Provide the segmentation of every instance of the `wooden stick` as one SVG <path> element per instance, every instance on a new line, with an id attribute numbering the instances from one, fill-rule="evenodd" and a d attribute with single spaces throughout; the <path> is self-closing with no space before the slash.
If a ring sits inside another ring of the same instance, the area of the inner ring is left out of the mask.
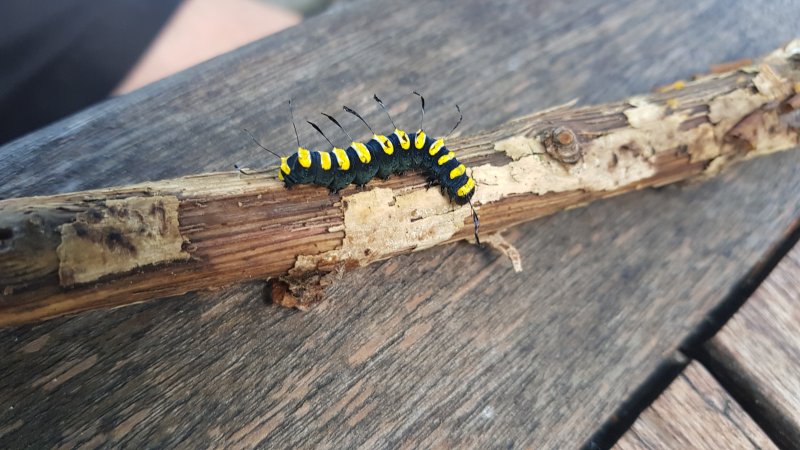
<path id="1" fill-rule="evenodd" d="M 469 207 L 455 207 L 436 189 L 426 190 L 423 176 L 413 175 L 372 182 L 364 192 L 351 187 L 333 196 L 324 189 L 306 185 L 286 191 L 273 171 L 244 175 L 237 173 L 211 173 L 137 185 L 50 196 L 0 200 L 0 326 L 34 321 L 94 308 L 117 306 L 258 278 L 279 277 L 284 282 L 273 284 L 273 296 L 279 304 L 302 307 L 320 298 L 323 287 L 349 268 L 473 236 Z M 567 105 L 526 116 L 479 135 L 454 140 L 449 145 L 470 168 L 478 186 L 474 200 L 481 217 L 481 232 L 488 234 L 568 208 L 642 188 L 713 175 L 733 162 L 796 147 L 800 125 L 800 40 L 796 40 L 753 65 L 666 86 L 655 93 L 620 102 L 587 107 Z"/>

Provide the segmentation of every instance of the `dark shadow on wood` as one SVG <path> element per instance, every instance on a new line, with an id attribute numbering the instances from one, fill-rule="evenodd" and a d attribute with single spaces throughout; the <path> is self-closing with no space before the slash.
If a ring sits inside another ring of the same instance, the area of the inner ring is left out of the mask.
<path id="1" fill-rule="evenodd" d="M 673 357 L 664 360 L 639 387 L 635 389 L 629 398 L 621 404 L 615 412 L 591 437 L 582 448 L 586 450 L 592 450 L 609 449 L 631 428 L 641 413 L 651 405 L 683 371 L 688 365 L 690 361 L 680 353 L 676 353 Z"/>
<path id="2" fill-rule="evenodd" d="M 610 448 L 630 429 L 641 413 L 651 405 L 681 373 L 692 360 L 699 361 L 776 444 L 783 448 L 791 449 L 798 448 L 796 441 L 785 431 L 793 427 L 772 405 L 770 401 L 748 387 L 748 382 L 737 374 L 743 372 L 722 364 L 705 349 L 704 344 L 715 335 L 744 304 L 778 264 L 800 240 L 800 217 L 784 233 L 785 237 L 776 243 L 732 290 L 722 302 L 708 313 L 704 320 L 682 343 L 679 355 L 686 355 L 687 360 L 680 357 L 665 359 L 585 444 L 584 449 L 593 450 Z M 732 364 L 734 359 L 728 359 Z"/>
<path id="3" fill-rule="evenodd" d="M 699 346 L 695 357 L 742 408 L 776 445 L 783 449 L 798 449 L 799 444 L 792 423 L 773 403 L 771 399 L 760 394 L 758 390 L 751 388 L 753 383 L 746 374 L 746 370 L 739 366 L 735 358 L 725 358 L 725 362 L 718 356 L 712 355 L 705 346 Z"/>
<path id="4" fill-rule="evenodd" d="M 784 257 L 800 240 L 800 216 L 791 224 L 783 234 L 783 238 L 778 241 L 759 261 L 741 281 L 732 287 L 731 291 L 724 300 L 707 314 L 704 320 L 684 342 L 680 348 L 682 352 L 692 359 L 701 359 L 703 345 L 716 334 L 745 303 Z"/>

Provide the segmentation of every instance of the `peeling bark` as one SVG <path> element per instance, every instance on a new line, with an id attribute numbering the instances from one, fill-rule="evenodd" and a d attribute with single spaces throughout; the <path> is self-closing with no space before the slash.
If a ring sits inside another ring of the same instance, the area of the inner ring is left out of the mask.
<path id="1" fill-rule="evenodd" d="M 99 307 L 117 306 L 253 278 L 276 277 L 272 292 L 277 303 L 301 308 L 321 299 L 325 286 L 339 278 L 349 268 L 472 236 L 469 206 L 456 207 L 435 189 L 426 190 L 423 177 L 410 175 L 384 182 L 373 181 L 363 193 L 349 187 L 336 196 L 309 185 L 286 191 L 271 172 L 247 176 L 229 173 L 205 174 L 126 187 L 44 197 L 0 200 L 0 325 L 17 324 Z M 800 41 L 795 41 L 765 57 L 760 63 L 672 84 L 651 95 L 634 97 L 623 102 L 577 108 L 569 104 L 518 119 L 486 133 L 455 140 L 449 144 L 469 166 L 479 187 L 474 198 L 486 236 L 518 223 L 636 189 L 710 176 L 734 162 L 798 146 L 800 97 Z"/>
<path id="2" fill-rule="evenodd" d="M 65 287 L 96 281 L 105 276 L 127 272 L 140 267 L 187 259 L 190 255 L 182 250 L 183 240 L 179 231 L 178 216 L 179 200 L 172 196 L 156 196 L 152 197 L 135 197 L 99 202 L 85 212 L 76 214 L 74 222 L 66 223 L 60 227 L 61 243 L 56 249 L 59 263 L 58 271 L 60 286 Z"/>

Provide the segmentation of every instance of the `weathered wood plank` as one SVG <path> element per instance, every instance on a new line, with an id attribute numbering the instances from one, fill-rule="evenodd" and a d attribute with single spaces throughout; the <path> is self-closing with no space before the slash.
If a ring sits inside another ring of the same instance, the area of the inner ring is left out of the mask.
<path id="1" fill-rule="evenodd" d="M 0 261 L 0 326 L 14 325 L 103 306 L 123 305 L 200 289 L 210 289 L 255 277 L 286 277 L 291 293 L 275 296 L 276 303 L 304 308 L 323 299 L 322 286 L 351 268 L 473 236 L 475 230 L 470 215 L 472 204 L 455 207 L 439 191 L 427 189 L 420 174 L 399 177 L 387 182 L 372 181 L 366 191 L 350 187 L 334 195 L 316 186 L 303 186 L 286 191 L 272 170 L 267 174 L 212 173 L 136 185 L 56 195 L 0 200 L 0 230 L 8 235 L 1 241 L 5 258 Z M 450 142 L 449 149 L 457 152 L 478 186 L 472 201 L 483 218 L 483 238 L 525 221 L 646 187 L 657 187 L 694 178 L 707 178 L 740 161 L 796 147 L 800 138 L 800 122 L 792 123 L 800 108 L 800 63 L 799 38 L 764 57 L 758 64 L 680 84 L 682 88 L 607 104 L 575 108 L 565 107 L 521 117 L 490 131 Z"/>
<path id="2" fill-rule="evenodd" d="M 559 448 L 580 446 L 695 324 L 759 258 L 800 213 L 798 156 L 786 153 L 751 162 L 702 185 L 640 192 L 515 228 L 506 235 L 525 258 L 526 274 L 515 275 L 506 260 L 461 244 L 401 257 L 355 271 L 331 289 L 331 300 L 307 314 L 261 307 L 261 284 L 172 299 L 2 331 L 0 441 L 7 447 L 72 445 L 185 446 L 258 443 L 274 447 L 485 446 Z M 710 63 L 760 55 L 794 36 L 800 15 L 790 2 L 656 1 L 567 4 L 556 2 L 388 2 L 348 4 L 279 35 L 138 92 L 110 102 L 0 149 L 0 196 L 64 192 L 225 169 L 233 162 L 267 163 L 238 128 L 259 129 L 261 139 L 275 148 L 290 148 L 293 138 L 282 104 L 289 95 L 298 98 L 298 118 L 347 103 L 365 110 L 370 92 L 384 93 L 401 123 L 416 123 L 416 108 L 399 93 L 421 88 L 431 103 L 429 128 L 440 130 L 452 125 L 451 104 L 458 101 L 467 113 L 464 134 L 489 128 L 524 112 L 580 98 L 589 104 L 617 99 L 705 71 Z"/>
<path id="3" fill-rule="evenodd" d="M 760 428 L 698 362 L 691 362 L 684 371 L 639 417 L 632 427 L 617 443 L 615 448 L 619 450 L 650 449 L 762 449 L 778 449 Z"/>
<path id="4" fill-rule="evenodd" d="M 796 245 L 781 261 L 745 304 L 706 346 L 707 356 L 717 372 L 754 412 L 761 417 L 764 424 L 775 438 L 785 446 L 793 447 L 800 443 L 800 325 L 800 245 Z"/>

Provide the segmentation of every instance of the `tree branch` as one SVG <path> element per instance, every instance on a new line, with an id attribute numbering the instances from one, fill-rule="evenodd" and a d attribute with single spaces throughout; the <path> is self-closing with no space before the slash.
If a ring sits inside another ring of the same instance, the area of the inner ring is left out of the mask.
<path id="1" fill-rule="evenodd" d="M 272 171 L 245 175 L 234 173 L 211 173 L 130 186 L 43 197 L 0 200 L 0 325 L 18 324 L 100 307 L 118 306 L 256 278 L 279 277 L 283 282 L 273 284 L 273 296 L 279 304 L 302 307 L 320 298 L 322 288 L 346 269 L 473 236 L 469 207 L 456 207 L 435 189 L 426 190 L 424 177 L 410 174 L 384 182 L 374 180 L 363 193 L 351 187 L 334 196 L 313 185 L 285 190 Z M 488 234 L 568 208 L 637 189 L 710 176 L 734 162 L 798 146 L 800 122 L 800 40 L 796 40 L 754 65 L 672 84 L 651 95 L 634 97 L 622 102 L 577 108 L 567 105 L 523 117 L 479 135 L 453 140 L 449 145 L 470 168 L 478 186 L 474 200 L 481 217 L 481 231 Z"/>

